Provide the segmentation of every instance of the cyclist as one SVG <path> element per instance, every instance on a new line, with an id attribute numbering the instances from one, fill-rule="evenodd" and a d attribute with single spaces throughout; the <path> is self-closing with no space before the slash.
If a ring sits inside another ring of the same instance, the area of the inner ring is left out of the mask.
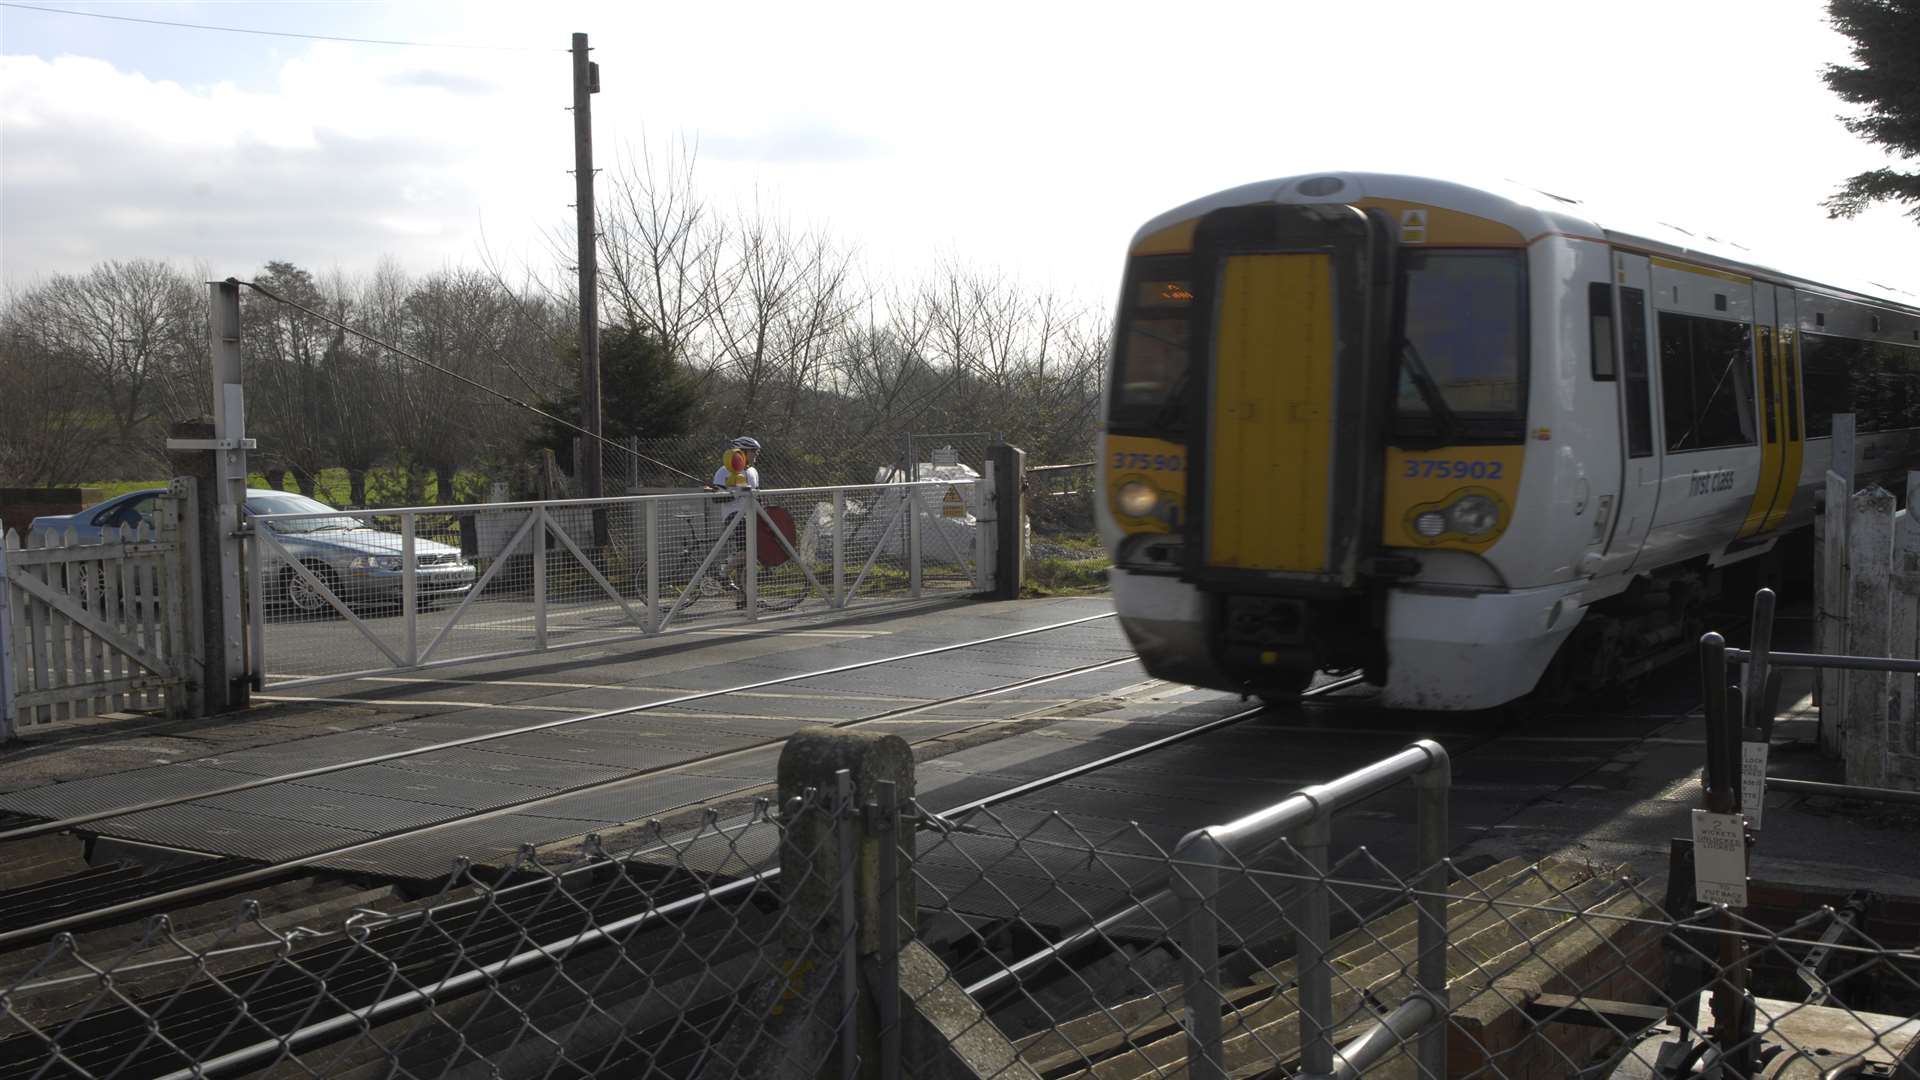
<path id="1" fill-rule="evenodd" d="M 732 495 L 723 513 L 720 527 L 723 532 L 730 527 L 744 505 L 746 490 L 760 488 L 760 477 L 754 464 L 761 449 L 759 441 L 749 436 L 740 436 L 729 443 L 728 462 L 716 471 L 707 489 L 714 492 L 729 491 Z M 754 527 L 754 522 L 747 522 L 731 540 L 728 567 L 729 586 L 737 589 L 745 559 L 745 529 Z M 744 452 L 745 466 L 737 471 L 730 468 L 733 451 Z M 737 606 L 745 606 L 744 592 L 736 600 Z"/>

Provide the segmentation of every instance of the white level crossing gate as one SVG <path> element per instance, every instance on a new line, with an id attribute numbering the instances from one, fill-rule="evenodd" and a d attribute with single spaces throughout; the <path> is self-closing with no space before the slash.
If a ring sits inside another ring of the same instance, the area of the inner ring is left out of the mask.
<path id="1" fill-rule="evenodd" d="M 483 659 L 681 631 L 741 632 L 764 616 L 839 610 L 857 602 L 974 593 L 993 589 L 995 520 L 991 478 L 904 483 L 304 514 L 252 516 L 248 558 L 251 655 L 268 686 Z"/>
<path id="2" fill-rule="evenodd" d="M 173 714 L 186 708 L 190 597 L 185 585 L 180 523 L 191 518 L 191 498 L 182 484 L 157 500 L 154 522 L 103 529 L 97 537 L 48 531 L 27 538 L 8 530 L 0 558 L 0 684 L 0 740 L 42 724 L 128 709 L 164 709 Z"/>

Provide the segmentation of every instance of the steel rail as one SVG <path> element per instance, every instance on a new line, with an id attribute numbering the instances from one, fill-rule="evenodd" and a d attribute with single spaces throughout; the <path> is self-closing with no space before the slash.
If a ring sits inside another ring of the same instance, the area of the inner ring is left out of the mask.
<path id="1" fill-rule="evenodd" d="M 0 950 L 40 942 L 53 935 L 126 919 L 158 908 L 211 896 L 278 878 L 314 864 L 450 827 L 519 813 L 554 802 L 764 750 L 785 742 L 783 735 L 696 759 L 641 770 L 496 807 L 475 810 L 437 821 L 330 848 L 229 875 L 0 933 Z M 1131 655 L 1025 679 L 983 690 L 823 725 L 839 729 L 880 722 L 972 700 L 987 698 L 1133 662 L 1137 658 Z M 720 797 L 731 797 L 766 785 L 762 782 L 745 781 L 739 788 Z"/>
<path id="2" fill-rule="evenodd" d="M 626 932 L 712 902 L 748 893 L 782 874 L 777 866 L 745 875 L 720 886 L 546 943 L 537 943 L 515 955 L 302 1027 L 286 1035 L 263 1040 L 167 1075 L 163 1080 L 191 1080 L 228 1074 L 268 1057 L 280 1058 L 431 1006 L 437 999 L 496 983 L 502 978 L 544 965 L 561 963 L 570 953 L 621 940 Z M 1178 742 L 1195 738 L 1270 710 L 1262 705 L 1041 778 L 940 813 L 954 813 L 1001 801 L 1129 759 L 1143 756 Z M 1302 697 L 1316 696 L 1349 686 L 1360 679 L 1355 676 L 1310 689 Z"/>
<path id="3" fill-rule="evenodd" d="M 1000 642 L 1113 617 L 1111 612 L 1003 634 L 809 672 L 779 677 L 722 689 L 696 692 L 662 700 L 564 718 L 311 768 L 237 783 L 192 794 L 178 795 L 97 811 L 0 832 L 0 844 L 60 832 L 104 820 L 252 790 L 281 783 L 289 783 L 351 769 L 592 721 L 606 719 L 779 685 Z M 473 708 L 488 708 L 488 703 L 475 703 Z M 345 697 L 331 700 L 353 701 Z"/>

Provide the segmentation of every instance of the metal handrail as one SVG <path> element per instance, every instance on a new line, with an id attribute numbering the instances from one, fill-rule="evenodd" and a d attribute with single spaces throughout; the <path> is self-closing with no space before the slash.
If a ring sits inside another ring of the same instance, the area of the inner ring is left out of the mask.
<path id="1" fill-rule="evenodd" d="M 1430 1075 L 1445 1075 L 1445 1029 L 1432 1021 L 1447 1014 L 1447 819 L 1452 767 L 1446 750 L 1433 740 L 1419 740 L 1399 753 L 1328 782 L 1303 789 L 1279 803 L 1235 821 L 1190 832 L 1175 848 L 1173 892 L 1180 899 L 1188 1041 L 1188 1075 L 1203 1080 L 1225 1080 L 1218 927 L 1211 905 L 1219 890 L 1222 866 L 1242 864 L 1281 840 L 1289 840 L 1318 880 L 1303 890 L 1294 924 L 1298 926 L 1299 1020 L 1303 1077 L 1322 1078 L 1353 1075 L 1418 1030 L 1420 1067 Z M 1332 812 L 1409 778 L 1418 788 L 1417 849 L 1424 882 L 1417 885 L 1418 929 L 1417 993 L 1349 1045 L 1336 1069 L 1329 946 L 1330 898 L 1327 874 Z M 1423 999 L 1430 1007 L 1424 1011 L 1410 1004 Z"/>

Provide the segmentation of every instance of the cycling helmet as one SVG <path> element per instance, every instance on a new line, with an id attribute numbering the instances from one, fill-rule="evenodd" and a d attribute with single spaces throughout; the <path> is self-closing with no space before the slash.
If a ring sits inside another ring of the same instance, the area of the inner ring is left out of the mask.
<path id="1" fill-rule="evenodd" d="M 761 451 L 761 445 L 756 439 L 746 436 L 742 436 L 731 441 L 730 446 L 736 448 L 756 452 Z"/>

